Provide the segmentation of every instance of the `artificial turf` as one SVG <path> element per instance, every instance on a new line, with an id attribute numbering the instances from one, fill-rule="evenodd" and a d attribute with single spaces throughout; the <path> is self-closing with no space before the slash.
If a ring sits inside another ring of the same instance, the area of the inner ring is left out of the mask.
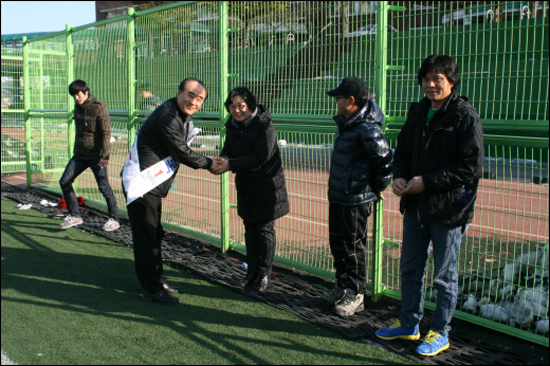
<path id="1" fill-rule="evenodd" d="M 332 331 L 304 321 L 291 314 L 221 286 L 209 282 L 193 274 L 165 265 L 165 276 L 172 285 L 180 287 L 179 304 L 170 306 L 141 302 L 141 289 L 135 275 L 132 250 L 108 239 L 76 228 L 65 230 L 58 228 L 61 221 L 34 210 L 18 210 L 15 202 L 2 196 L 1 240 L 2 244 L 1 305 L 2 309 L 1 342 L 2 349 L 12 361 L 21 364 L 312 364 L 416 364 L 411 360 L 360 341 L 351 341 Z"/>

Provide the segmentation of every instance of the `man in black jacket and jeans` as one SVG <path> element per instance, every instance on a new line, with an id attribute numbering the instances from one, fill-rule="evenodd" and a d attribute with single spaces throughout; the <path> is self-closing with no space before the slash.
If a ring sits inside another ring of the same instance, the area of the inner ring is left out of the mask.
<path id="1" fill-rule="evenodd" d="M 67 165 L 61 178 L 60 183 L 69 213 L 60 227 L 66 229 L 83 223 L 76 195 L 73 186 L 74 180 L 88 168 L 92 170 L 99 188 L 107 202 L 109 218 L 102 229 L 106 231 L 112 231 L 120 228 L 116 199 L 109 183 L 107 170 L 111 146 L 111 123 L 107 106 L 92 94 L 88 85 L 85 81 L 77 79 L 69 85 L 69 93 L 75 100 L 74 118 L 75 132 L 74 155 Z"/>
<path id="2" fill-rule="evenodd" d="M 328 192 L 329 206 L 329 241 L 336 271 L 336 283 L 334 289 L 321 300 L 335 306 L 336 313 L 341 316 L 350 316 L 364 309 L 364 292 L 366 277 L 366 264 L 367 220 L 372 211 L 372 202 L 384 198 L 382 194 L 391 181 L 392 161 L 392 153 L 381 127 L 384 121 L 383 113 L 373 100 L 369 100 L 369 90 L 360 78 L 348 77 L 343 79 L 337 88 L 326 93 L 331 97 L 335 97 L 339 114 L 334 117 L 338 130 L 332 153 Z"/>
<path id="3" fill-rule="evenodd" d="M 124 190 L 127 200 L 127 208 L 132 231 L 136 272 L 144 291 L 143 301 L 171 304 L 178 303 L 178 298 L 170 295 L 179 291 L 166 284 L 162 276 L 163 271 L 161 247 L 161 242 L 164 232 L 161 222 L 161 199 L 166 197 L 181 163 L 195 169 L 199 168 L 213 170 L 219 166 L 218 162 L 195 152 L 189 148 L 193 132 L 192 115 L 198 111 L 207 97 L 207 91 L 202 82 L 193 78 L 188 78 L 181 83 L 176 97 L 168 100 L 154 111 L 142 126 L 126 161 L 122 176 Z M 166 180 L 143 189 L 152 179 L 166 175 Z M 154 167 L 166 160 L 168 169 L 158 169 Z M 149 178 L 142 179 L 140 174 L 147 170 Z M 137 167 L 137 174 L 132 176 L 128 173 Z"/>
<path id="4" fill-rule="evenodd" d="M 434 356 L 449 347 L 448 334 L 458 295 L 457 259 L 462 236 L 473 217 L 477 188 L 483 165 L 484 151 L 482 126 L 476 110 L 454 91 L 461 81 L 456 62 L 450 56 L 432 55 L 423 62 L 418 74 L 418 82 L 422 87 L 426 97 L 410 108 L 408 118 L 399 135 L 395 154 L 393 192 L 401 197 L 400 210 L 404 217 L 404 228 L 401 257 L 402 303 L 401 316 L 389 327 L 375 331 L 379 338 L 389 340 L 400 338 L 414 340 L 421 338 L 418 325 L 423 316 L 424 282 L 425 265 L 430 251 L 430 242 L 433 242 L 434 271 L 433 281 L 437 294 L 437 305 L 430 329 L 423 342 L 415 351 L 421 355 Z"/>

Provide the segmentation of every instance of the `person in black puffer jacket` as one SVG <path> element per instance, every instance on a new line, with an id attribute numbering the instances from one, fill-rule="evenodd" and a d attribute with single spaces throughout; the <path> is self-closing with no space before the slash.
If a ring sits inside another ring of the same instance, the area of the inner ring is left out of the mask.
<path id="1" fill-rule="evenodd" d="M 224 105 L 232 116 L 225 125 L 227 129 L 225 143 L 220 155 L 220 169 L 214 173 L 221 173 L 230 170 L 236 174 L 235 181 L 237 193 L 237 210 L 244 223 L 248 265 L 247 274 L 241 285 L 263 292 L 268 286 L 272 271 L 276 242 L 274 227 L 275 220 L 289 213 L 290 209 L 280 154 L 277 143 L 276 132 L 272 124 L 270 112 L 263 106 L 258 104 L 254 95 L 246 88 L 235 88 L 229 95 Z"/>
<path id="2" fill-rule="evenodd" d="M 339 86 L 326 94 L 336 98 L 339 113 L 334 119 L 338 127 L 331 159 L 328 194 L 329 204 L 329 241 L 336 271 L 336 283 L 334 289 L 321 300 L 335 306 L 336 313 L 342 316 L 349 316 L 364 309 L 364 292 L 366 277 L 366 264 L 367 220 L 372 210 L 372 202 L 384 198 L 382 193 L 390 183 L 393 157 L 384 133 L 381 129 L 384 119 L 383 113 L 373 100 L 369 100 L 369 90 L 360 78 L 348 77 L 343 79 Z"/>
<path id="3" fill-rule="evenodd" d="M 399 135 L 395 155 L 393 192 L 401 198 L 400 211 L 404 214 L 400 269 L 401 273 L 402 310 L 400 317 L 389 327 L 377 330 L 375 334 L 382 339 L 389 340 L 399 338 L 415 340 L 420 338 L 419 325 L 424 313 L 424 277 L 427 258 L 430 254 L 430 243 L 433 248 L 434 268 L 433 283 L 437 293 L 437 305 L 425 340 L 415 351 L 421 355 L 433 356 L 449 348 L 448 335 L 458 296 L 458 255 L 462 237 L 473 217 L 478 184 L 482 171 L 484 155 L 483 130 L 479 117 L 473 106 L 458 95 L 456 89 L 460 82 L 458 66 L 451 57 L 443 55 L 433 55 L 424 60 L 417 77 L 426 97 L 411 107 L 406 121 Z"/>

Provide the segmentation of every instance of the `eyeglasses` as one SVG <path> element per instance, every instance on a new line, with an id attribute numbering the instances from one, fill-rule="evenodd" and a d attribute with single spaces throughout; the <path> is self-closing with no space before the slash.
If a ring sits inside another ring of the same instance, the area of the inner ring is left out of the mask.
<path id="1" fill-rule="evenodd" d="M 232 105 L 228 107 L 229 111 L 234 112 L 232 111 L 241 110 L 241 111 L 244 110 L 247 106 L 247 104 L 244 103 L 236 106 Z"/>

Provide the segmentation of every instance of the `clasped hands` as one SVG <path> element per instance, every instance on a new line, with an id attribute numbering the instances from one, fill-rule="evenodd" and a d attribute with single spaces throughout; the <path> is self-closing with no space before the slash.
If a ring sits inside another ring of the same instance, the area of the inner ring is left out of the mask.
<path id="1" fill-rule="evenodd" d="M 208 169 L 212 174 L 219 175 L 228 171 L 229 169 L 229 164 L 228 160 L 227 160 L 222 157 L 220 157 L 212 159 L 212 166 Z"/>
<path id="2" fill-rule="evenodd" d="M 402 178 L 395 179 L 393 182 L 393 188 L 392 186 L 393 193 L 400 197 L 407 194 L 419 194 L 425 191 L 426 189 L 421 176 L 417 176 L 408 181 Z"/>

